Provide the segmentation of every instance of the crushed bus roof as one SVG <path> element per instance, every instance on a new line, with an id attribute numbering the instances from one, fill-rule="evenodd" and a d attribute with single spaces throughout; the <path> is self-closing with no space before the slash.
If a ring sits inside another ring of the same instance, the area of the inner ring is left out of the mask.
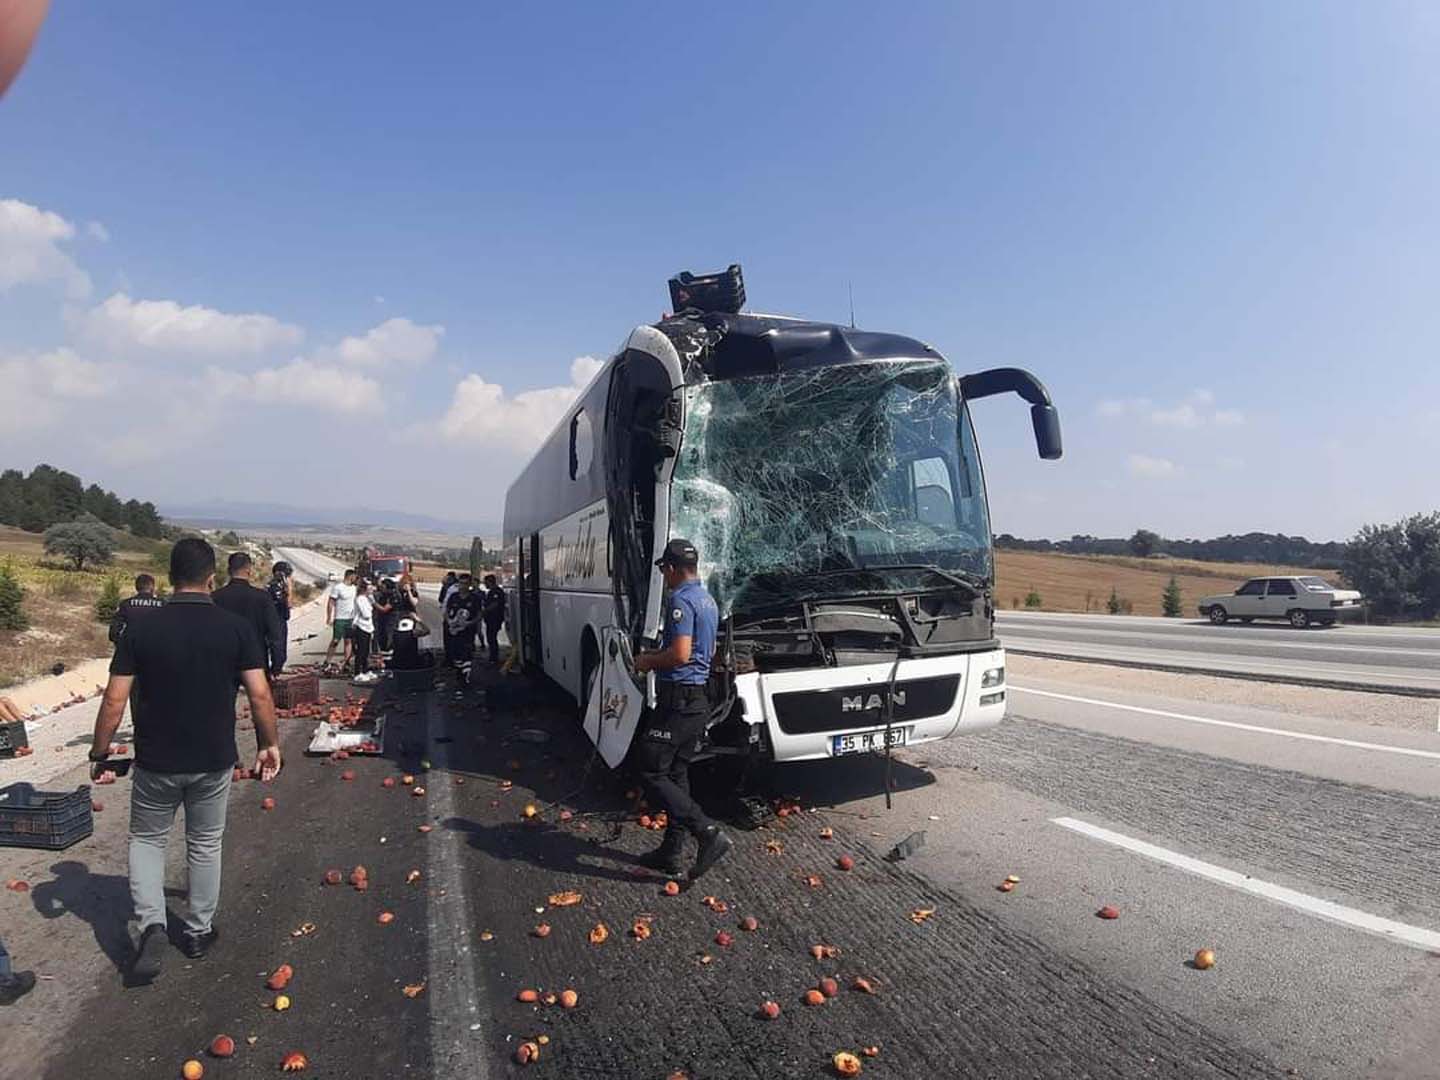
<path id="1" fill-rule="evenodd" d="M 916 339 L 896 334 L 859 330 L 832 324 L 771 315 L 710 313 L 684 314 L 662 320 L 654 326 L 672 340 L 681 356 L 697 360 L 711 379 L 725 379 L 887 359 L 940 357 L 934 348 Z"/>

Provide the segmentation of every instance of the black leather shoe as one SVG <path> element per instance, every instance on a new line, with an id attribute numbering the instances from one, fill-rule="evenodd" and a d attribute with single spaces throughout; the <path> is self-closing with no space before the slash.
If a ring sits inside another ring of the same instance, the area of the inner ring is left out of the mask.
<path id="1" fill-rule="evenodd" d="M 658 847 L 638 857 L 639 864 L 648 868 L 671 874 L 679 874 L 683 869 L 683 841 L 673 844 L 668 837 Z"/>
<path id="2" fill-rule="evenodd" d="M 152 924 L 145 928 L 140 939 L 137 955 L 132 968 L 132 973 L 135 978 L 142 981 L 153 981 L 161 972 L 166 947 L 168 943 L 166 927 L 160 924 Z"/>
<path id="3" fill-rule="evenodd" d="M 689 873 L 690 881 L 696 881 L 728 854 L 733 847 L 733 842 L 719 825 L 711 825 L 699 834 L 699 847 L 696 860 Z"/>
<path id="4" fill-rule="evenodd" d="M 36 977 L 32 971 L 21 971 L 0 977 L 0 1005 L 7 1006 L 13 1004 L 20 998 L 32 990 L 36 984 Z"/>
<path id="5" fill-rule="evenodd" d="M 208 931 L 199 933 L 187 930 L 182 937 L 180 946 L 183 953 L 190 959 L 200 959 L 204 957 L 212 945 L 218 940 L 219 934 L 218 928 L 213 926 Z"/>

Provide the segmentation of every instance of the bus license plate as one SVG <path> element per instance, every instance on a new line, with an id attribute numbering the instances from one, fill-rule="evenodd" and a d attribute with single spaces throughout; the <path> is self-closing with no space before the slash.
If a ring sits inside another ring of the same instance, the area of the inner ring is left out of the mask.
<path id="1" fill-rule="evenodd" d="M 832 756 L 883 750 L 885 746 L 885 730 L 879 730 L 832 736 Z M 891 748 L 906 746 L 907 729 L 903 727 L 893 727 L 890 732 L 889 744 Z"/>

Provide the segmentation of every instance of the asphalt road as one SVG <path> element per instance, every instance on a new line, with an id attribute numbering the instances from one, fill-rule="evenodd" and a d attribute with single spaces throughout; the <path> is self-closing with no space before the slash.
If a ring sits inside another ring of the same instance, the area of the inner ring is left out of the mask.
<path id="1" fill-rule="evenodd" d="M 240 1043 L 235 1059 L 207 1062 L 207 1077 L 274 1076 L 283 1051 L 305 1051 L 314 1075 L 368 1077 L 669 1077 L 823 1077 L 834 1050 L 879 1046 L 864 1076 L 1397 1076 L 1436 1076 L 1440 1037 L 1432 1018 L 1440 988 L 1440 903 L 1440 736 L 1108 692 L 1037 680 L 1010 687 L 1013 719 L 993 732 L 905 752 L 893 764 L 893 809 L 884 808 L 884 761 L 872 758 L 771 769 L 754 778 L 761 792 L 799 796 L 805 811 L 738 834 L 736 854 L 696 889 L 671 898 L 633 860 L 658 837 L 638 826 L 626 779 L 593 763 L 564 703 L 538 684 L 481 667 L 478 688 L 458 689 L 447 675 L 434 691 L 398 700 L 376 691 L 390 729 L 385 758 L 330 764 L 300 756 L 313 722 L 282 720 L 288 766 L 271 790 L 242 782 L 233 794 L 219 947 L 200 964 L 172 953 L 164 978 L 151 988 L 124 988 L 114 919 L 125 895 L 114 854 L 71 852 L 73 867 L 36 876 L 39 897 L 66 899 L 39 924 L 40 901 L 5 893 L 0 926 L 19 926 L 29 962 L 56 976 L 19 1009 L 22 1053 L 0 1075 L 169 1077 L 222 1030 Z M 93 951 L 93 942 L 65 936 L 76 924 L 106 944 L 93 986 L 66 975 L 73 956 L 46 957 L 37 933 Z M 263 978 L 283 960 L 295 965 L 291 1010 L 274 1013 Z M 525 988 L 579 991 L 577 1009 L 518 1003 Z M 368 867 L 369 891 L 321 885 L 325 868 Z M 838 975 L 843 990 L 827 1005 L 808 1007 L 799 998 L 823 975 Z M 518 1040 L 548 1036 L 537 1065 L 511 1063 Z M 898 841 L 923 829 L 926 841 L 899 863 L 882 857 Z M 1217 950 L 1216 968 L 1199 972 L 1186 963 L 1202 945 Z M 702 788 L 714 807 L 731 793 L 719 775 Z M 583 894 L 576 907 L 553 907 L 547 898 L 565 888 Z M 409 770 L 426 792 L 381 783 Z M 879 984 L 873 997 L 846 988 L 856 974 Z M 778 1021 L 755 1017 L 763 1000 L 781 1004 Z M 842 950 L 830 961 L 810 957 L 817 942 Z M 723 915 L 699 903 L 702 892 L 729 903 Z M 585 935 L 602 921 L 611 939 L 593 946 Z M 653 935 L 639 941 L 629 928 L 647 918 Z M 1114 922 L 1095 918 L 1104 903 L 1120 909 Z"/>
<path id="2" fill-rule="evenodd" d="M 316 583 L 322 583 L 328 580 L 328 575 L 332 573 L 343 575 L 344 571 L 352 568 L 339 560 L 309 549 L 288 547 L 276 547 L 275 552 L 276 559 L 289 561 L 295 569 L 296 575 Z"/>
<path id="3" fill-rule="evenodd" d="M 998 614 L 998 630 L 1007 648 L 1030 654 L 1237 675 L 1317 684 L 1388 689 L 1440 695 L 1440 630 L 1342 626 L 1296 630 L 1283 623 L 1229 624 L 1215 627 L 1204 621 L 1094 615 L 1005 612 Z"/>

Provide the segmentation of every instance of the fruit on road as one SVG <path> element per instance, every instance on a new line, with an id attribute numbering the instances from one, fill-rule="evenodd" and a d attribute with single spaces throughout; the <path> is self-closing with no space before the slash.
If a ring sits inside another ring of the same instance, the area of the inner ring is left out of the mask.
<path id="1" fill-rule="evenodd" d="M 394 788 L 396 785 L 395 777 L 386 777 L 382 779 L 382 787 L 389 789 Z"/>
<path id="2" fill-rule="evenodd" d="M 578 993 L 573 989 L 567 988 L 560 993 L 559 998 L 559 1002 L 562 1007 L 568 1009 L 574 1009 L 578 1004 Z"/>
<path id="3" fill-rule="evenodd" d="M 632 936 L 638 940 L 645 940 L 651 937 L 652 933 L 652 929 L 649 922 L 643 919 L 636 921 L 632 927 L 631 932 Z"/>
<path id="4" fill-rule="evenodd" d="M 558 995 L 552 991 L 553 992 L 547 992 L 541 999 L 544 1004 L 552 1006 L 558 1002 Z"/>
<path id="5" fill-rule="evenodd" d="M 1097 911 L 1097 917 L 1104 920 L 1111 920 L 1118 919 L 1120 913 L 1118 909 L 1110 905 L 1106 905 Z"/>
<path id="6" fill-rule="evenodd" d="M 204 1074 L 204 1069 L 202 1063 L 195 1059 L 191 1059 L 184 1062 L 182 1066 L 181 1073 L 184 1080 L 200 1080 Z"/>
<path id="7" fill-rule="evenodd" d="M 875 993 L 874 986 L 871 981 L 863 976 L 856 976 L 852 983 L 852 989 L 861 992 L 869 994 Z"/>
<path id="8" fill-rule="evenodd" d="M 526 1041 L 519 1044 L 515 1052 L 515 1060 L 522 1065 L 527 1065 L 537 1060 L 540 1054 L 540 1049 L 537 1043 L 530 1041 Z"/>
<path id="9" fill-rule="evenodd" d="M 421 872 L 417 869 L 412 869 L 408 872 L 405 880 L 407 884 L 413 884 L 419 881 L 422 876 Z"/>
<path id="10" fill-rule="evenodd" d="M 96 800 L 92 800 L 91 804 L 92 808 L 92 812 L 101 812 L 104 810 L 104 806 L 103 802 Z M 273 800 L 265 800 L 270 801 L 273 803 Z M 268 806 L 263 808 L 268 809 Z"/>
<path id="11" fill-rule="evenodd" d="M 423 797 L 426 793 L 425 787 L 417 785 L 410 790 L 413 797 Z"/>
<path id="12" fill-rule="evenodd" d="M 1005 881 L 1014 884 L 1018 884 L 1021 880 L 1018 875 L 1008 875 L 1005 879 Z"/>
<path id="13" fill-rule="evenodd" d="M 229 1058 L 235 1053 L 235 1043 L 232 1037 L 221 1033 L 213 1039 L 209 1047 L 209 1053 L 218 1058 Z"/>
<path id="14" fill-rule="evenodd" d="M 815 944 L 810 947 L 810 951 L 813 958 L 817 960 L 824 959 L 832 959 L 836 957 L 840 954 L 839 948 L 835 946 L 826 944 Z"/>
<path id="15" fill-rule="evenodd" d="M 562 892 L 551 894 L 548 898 L 548 904 L 553 907 L 559 907 L 572 906 L 580 903 L 583 898 L 582 894 L 573 890 L 567 890 Z"/>
<path id="16" fill-rule="evenodd" d="M 847 854 L 843 854 L 836 861 L 837 868 L 842 871 L 848 871 L 854 868 L 855 863 L 853 857 Z"/>
<path id="17" fill-rule="evenodd" d="M 1207 970 L 1214 967 L 1216 960 L 1216 955 L 1213 949 L 1207 948 L 1201 948 L 1195 955 L 1193 963 L 1196 968 L 1202 970 Z"/>
<path id="18" fill-rule="evenodd" d="M 862 1054 L 867 1057 L 876 1057 L 880 1054 L 880 1049 L 878 1045 L 870 1045 L 862 1048 Z"/>
<path id="19" fill-rule="evenodd" d="M 387 925 L 393 922 L 395 918 L 394 913 L 389 911 L 382 911 L 377 917 L 377 922 L 381 925 Z"/>
<path id="20" fill-rule="evenodd" d="M 283 1056 L 280 1069 L 284 1072 L 295 1072 L 304 1071 L 308 1066 L 308 1060 L 302 1052 L 292 1051 Z"/>
<path id="21" fill-rule="evenodd" d="M 281 1012 L 288 1010 L 291 1005 L 291 999 L 283 994 L 279 994 L 274 1000 L 272 1004 L 274 1011 Z"/>
<path id="22" fill-rule="evenodd" d="M 773 1001 L 765 1001 L 760 1008 L 761 1015 L 766 1019 L 773 1020 L 779 1017 L 781 1011 L 779 1004 Z"/>
<path id="23" fill-rule="evenodd" d="M 415 781 L 415 777 L 411 774 L 403 774 L 401 778 L 401 783 L 406 786 L 414 785 Z"/>
<path id="24" fill-rule="evenodd" d="M 346 769 L 340 775 L 340 779 L 343 781 L 353 781 L 355 778 L 355 771 Z"/>
<path id="25" fill-rule="evenodd" d="M 542 922 L 533 928 L 532 935 L 537 938 L 544 938 L 549 936 L 551 932 L 551 926 L 547 923 Z"/>
<path id="26" fill-rule="evenodd" d="M 740 929 L 748 931 L 752 933 L 760 929 L 760 920 L 753 915 L 746 915 L 740 922 Z"/>
<path id="27" fill-rule="evenodd" d="M 323 880 L 324 884 L 333 886 L 341 884 L 343 880 L 343 873 L 338 869 L 330 869 L 325 872 Z"/>
<path id="28" fill-rule="evenodd" d="M 532 803 L 530 803 L 525 805 L 522 812 L 523 817 L 527 819 L 532 819 L 538 815 L 538 808 Z"/>
<path id="29" fill-rule="evenodd" d="M 604 943 L 608 938 L 609 934 L 608 927 L 602 922 L 592 927 L 588 935 L 590 943 L 596 945 Z"/>
<path id="30" fill-rule="evenodd" d="M 433 826 L 429 824 L 422 824 L 417 827 L 417 831 L 423 834 L 429 833 L 433 828 Z"/>
<path id="31" fill-rule="evenodd" d="M 535 989 L 521 989 L 517 994 L 517 1000 L 524 1003 L 535 1003 L 539 1001 L 539 994 Z"/>
<path id="32" fill-rule="evenodd" d="M 816 1006 L 824 1004 L 826 1000 L 825 996 L 820 990 L 812 988 L 806 992 L 803 998 L 805 1005 Z"/>
<path id="33" fill-rule="evenodd" d="M 273 991 L 277 991 L 285 989 L 292 978 L 294 973 L 292 966 L 287 963 L 279 966 L 272 974 L 267 981 L 267 988 Z"/>
<path id="34" fill-rule="evenodd" d="M 1007 880 L 1000 883 L 997 887 L 999 891 L 1007 893 L 1013 891 L 1016 884 Z"/>
<path id="35" fill-rule="evenodd" d="M 714 940 L 718 946 L 727 947 L 733 944 L 733 935 L 726 931 L 722 930 L 717 933 Z"/>
<path id="36" fill-rule="evenodd" d="M 838 995 L 839 991 L 838 981 L 830 977 L 826 977 L 819 980 L 818 989 L 828 998 L 832 998 Z"/>
<path id="37" fill-rule="evenodd" d="M 276 804 L 273 797 L 265 797 L 261 803 L 261 809 L 265 811 L 269 811 L 274 809 Z"/>
<path id="38" fill-rule="evenodd" d="M 832 839 L 834 834 L 832 828 L 828 827 L 824 827 L 819 832 L 819 838 L 824 839 Z"/>
<path id="39" fill-rule="evenodd" d="M 858 1075 L 862 1069 L 862 1064 L 857 1056 L 847 1051 L 840 1051 L 835 1053 L 832 1059 L 832 1064 L 835 1071 L 839 1076 L 850 1077 Z"/>
<path id="40" fill-rule="evenodd" d="M 680 892 L 680 887 L 677 881 L 666 881 L 662 891 L 668 896 L 677 896 Z"/>
<path id="41" fill-rule="evenodd" d="M 820 888 L 823 884 L 823 880 L 819 875 L 812 874 L 806 876 L 802 879 L 806 885 L 812 888 Z"/>

